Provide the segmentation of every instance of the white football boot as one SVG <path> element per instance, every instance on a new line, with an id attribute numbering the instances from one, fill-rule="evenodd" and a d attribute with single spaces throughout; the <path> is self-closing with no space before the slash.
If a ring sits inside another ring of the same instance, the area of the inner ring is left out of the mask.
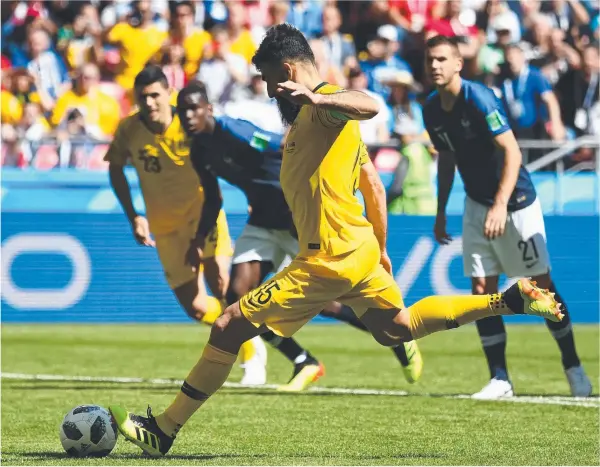
<path id="1" fill-rule="evenodd" d="M 509 398 L 514 396 L 513 387 L 510 381 L 503 379 L 495 377 L 480 391 L 470 396 L 474 399 L 481 400 L 494 400 L 504 398 Z"/>
<path id="2" fill-rule="evenodd" d="M 249 360 L 240 366 L 244 369 L 244 375 L 241 381 L 241 385 L 262 385 L 266 384 L 266 378 L 267 374 L 266 370 L 267 358 L 267 350 L 265 344 L 260 336 L 256 336 L 251 341 L 254 345 L 256 354 Z"/>

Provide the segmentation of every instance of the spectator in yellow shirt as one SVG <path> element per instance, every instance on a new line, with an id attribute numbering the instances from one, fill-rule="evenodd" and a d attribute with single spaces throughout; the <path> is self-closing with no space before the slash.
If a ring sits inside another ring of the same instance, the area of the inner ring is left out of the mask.
<path id="1" fill-rule="evenodd" d="M 238 1 L 227 2 L 228 17 L 227 20 L 227 28 L 231 45 L 229 51 L 234 54 L 241 55 L 249 65 L 257 48 L 251 33 L 246 26 L 247 19 L 244 5 Z"/>
<path id="2" fill-rule="evenodd" d="M 203 52 L 206 46 L 211 40 L 211 35 L 206 31 L 194 25 L 195 10 L 191 1 L 182 1 L 177 4 L 171 22 L 171 31 L 169 39 L 165 45 L 167 47 L 173 44 L 179 44 L 183 46 L 185 53 L 184 71 L 188 79 L 192 79 L 198 71 L 200 63 L 203 58 Z"/>
<path id="3" fill-rule="evenodd" d="M 70 70 L 74 70 L 80 67 L 85 63 L 90 62 L 101 63 L 103 56 L 103 47 L 101 38 L 102 28 L 99 20 L 97 8 L 91 4 L 82 4 L 79 11 L 72 24 L 61 27 L 58 33 L 57 44 L 57 50 L 63 55 Z"/>
<path id="4" fill-rule="evenodd" d="M 1 110 L 1 124 L 7 124 L 16 125 L 21 119 L 23 110 L 21 104 L 17 98 L 8 90 L 2 89 L 1 92 L 0 102 Z"/>
<path id="5" fill-rule="evenodd" d="M 121 116 L 119 103 L 112 97 L 101 92 L 98 88 L 100 74 L 97 66 L 93 64 L 86 64 L 79 71 L 75 84 L 75 88 L 62 95 L 58 100 L 51 117 L 50 122 L 53 127 L 57 127 L 71 110 L 78 109 L 84 117 L 86 125 L 95 126 L 99 127 L 103 134 L 107 136 L 113 136 Z"/>
<path id="6" fill-rule="evenodd" d="M 120 49 L 121 60 L 115 81 L 127 91 L 132 90 L 135 76 L 143 69 L 147 62 L 159 52 L 168 36 L 167 32 L 163 31 L 152 22 L 153 14 L 149 0 L 141 0 L 136 2 L 132 13 L 128 16 L 127 21 L 116 24 L 109 32 L 107 36 L 108 41 L 118 45 Z"/>

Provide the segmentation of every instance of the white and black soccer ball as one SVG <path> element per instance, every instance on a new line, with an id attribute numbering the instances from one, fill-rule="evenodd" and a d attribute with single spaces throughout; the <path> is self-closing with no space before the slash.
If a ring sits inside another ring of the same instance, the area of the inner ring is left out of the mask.
<path id="1" fill-rule="evenodd" d="M 59 434 L 62 445 L 67 454 L 72 457 L 103 457 L 108 455 L 116 445 L 118 433 L 116 424 L 107 409 L 96 405 L 81 405 L 73 409 L 67 413 L 60 427 Z"/>

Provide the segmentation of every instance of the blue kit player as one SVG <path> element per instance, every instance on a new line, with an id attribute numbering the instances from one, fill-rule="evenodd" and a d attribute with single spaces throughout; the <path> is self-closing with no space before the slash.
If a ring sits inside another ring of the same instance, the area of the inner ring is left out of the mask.
<path id="1" fill-rule="evenodd" d="M 235 244 L 230 283 L 227 295 L 227 303 L 234 303 L 250 291 L 258 287 L 269 274 L 281 269 L 288 257 L 293 258 L 298 254 L 298 242 L 290 210 L 284 197 L 280 182 L 283 136 L 262 130 L 249 122 L 224 116 L 214 117 L 203 83 L 196 81 L 187 85 L 178 95 L 178 112 L 187 134 L 194 135 L 191 148 L 191 158 L 204 186 L 206 200 L 202 217 L 208 231 L 216 221 L 222 201 L 217 176 L 241 189 L 246 195 L 251 212 L 247 224 Z M 292 380 L 280 390 L 296 391 L 303 390 L 323 374 L 323 366 L 291 337 L 283 338 L 270 331 L 260 335 L 285 355 L 294 365 Z M 394 347 L 393 351 L 400 362 L 406 379 L 412 383 L 419 379 L 422 369 L 422 359 L 415 340 Z M 366 332 L 366 327 L 348 307 L 332 301 L 320 314 L 346 322 Z"/>
<path id="2" fill-rule="evenodd" d="M 549 289 L 563 305 L 564 319 L 559 322 L 545 321 L 561 351 L 563 367 L 573 396 L 590 396 L 592 387 L 577 355 L 569 313 L 564 301 L 559 295 L 550 275 L 550 264 L 542 209 L 528 172 L 522 164 L 522 154 L 507 119 L 502 103 L 489 88 L 481 84 L 461 79 L 460 74 L 463 62 L 454 39 L 438 35 L 426 43 L 426 64 L 427 72 L 436 89 L 428 98 L 424 108 L 424 120 L 431 139 L 440 155 L 438 161 L 438 205 L 434 231 L 436 239 L 441 245 L 452 241 L 446 230 L 446 208 L 457 167 L 463 180 L 466 196 L 463 220 L 463 259 L 465 276 L 471 277 L 473 294 L 497 293 L 499 275 L 504 274 L 510 278 L 531 277 L 542 288 Z M 480 399 L 495 399 L 513 396 L 513 387 L 508 375 L 506 360 L 506 332 L 501 315 L 477 320 L 477 326 L 491 374 L 491 381 L 472 397 Z"/>

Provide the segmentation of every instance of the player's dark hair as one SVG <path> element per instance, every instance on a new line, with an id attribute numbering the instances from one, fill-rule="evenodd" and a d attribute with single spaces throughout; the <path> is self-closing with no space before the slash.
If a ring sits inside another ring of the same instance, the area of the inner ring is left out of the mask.
<path id="1" fill-rule="evenodd" d="M 431 49 L 443 45 L 449 45 L 456 54 L 456 55 L 460 55 L 458 46 L 458 42 L 456 38 L 442 35 L 438 35 L 431 38 L 426 42 L 426 49 Z"/>
<path id="2" fill-rule="evenodd" d="M 182 88 L 177 97 L 177 105 L 179 106 L 182 102 L 185 97 L 189 95 L 198 93 L 207 104 L 211 104 L 210 103 L 207 93 L 206 85 L 201 81 L 197 80 L 193 80 L 188 83 L 184 88 Z"/>
<path id="3" fill-rule="evenodd" d="M 161 67 L 156 65 L 147 65 L 143 70 L 139 72 L 135 79 L 134 84 L 134 88 L 137 89 L 145 87 L 153 84 L 159 82 L 167 90 L 169 86 L 168 80 Z"/>
<path id="4" fill-rule="evenodd" d="M 252 62 L 260 72 L 262 66 L 269 64 L 279 64 L 286 61 L 293 62 L 306 62 L 315 64 L 315 57 L 309 44 L 302 32 L 295 27 L 287 23 L 272 26 L 267 32 L 252 60 Z"/>

